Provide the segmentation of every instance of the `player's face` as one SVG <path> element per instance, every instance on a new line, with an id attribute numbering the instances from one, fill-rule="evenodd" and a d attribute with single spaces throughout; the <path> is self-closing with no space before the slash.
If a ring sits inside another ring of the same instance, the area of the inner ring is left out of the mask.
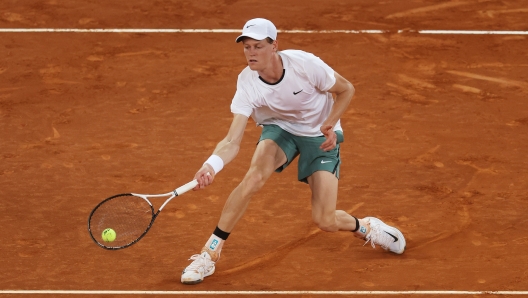
<path id="1" fill-rule="evenodd" d="M 260 41 L 249 38 L 246 38 L 243 40 L 244 52 L 248 65 L 251 70 L 257 71 L 262 70 L 266 68 L 270 65 L 273 54 L 276 50 L 275 40 L 271 45 L 267 40 L 262 40 Z"/>

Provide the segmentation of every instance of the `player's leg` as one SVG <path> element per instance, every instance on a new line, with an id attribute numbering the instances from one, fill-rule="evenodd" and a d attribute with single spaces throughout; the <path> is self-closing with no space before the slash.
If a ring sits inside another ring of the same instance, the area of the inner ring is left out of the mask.
<path id="1" fill-rule="evenodd" d="M 274 171 L 286 162 L 286 155 L 277 144 L 272 140 L 267 139 L 260 142 L 259 143 L 253 156 L 249 170 L 239 185 L 232 191 L 225 204 L 219 220 L 218 227 L 224 231 L 231 232 L 239 220 L 243 215 L 248 205 L 253 194 L 254 194 L 263 187 L 265 183 Z"/>
<path id="2" fill-rule="evenodd" d="M 307 138 L 295 139 L 301 149 L 299 164 L 299 180 L 308 182 L 312 191 L 312 215 L 315 222 L 322 230 L 333 232 L 341 230 L 353 231 L 355 236 L 371 242 L 372 246 L 379 245 L 386 250 L 399 254 L 404 252 L 406 244 L 405 239 L 399 230 L 384 223 L 379 219 L 372 217 L 368 217 L 361 219 L 352 216 L 342 210 L 336 210 L 338 182 L 340 166 L 339 144 L 331 151 L 324 152 L 319 149 L 319 145 L 324 141 L 324 137 L 318 137 L 314 138 Z"/>
<path id="3" fill-rule="evenodd" d="M 363 219 L 358 219 L 341 210 L 336 210 L 337 194 L 337 177 L 332 173 L 325 171 L 316 171 L 308 179 L 312 193 L 312 216 L 314 221 L 320 229 L 330 232 L 334 232 L 342 230 L 354 232 L 355 236 L 371 242 L 372 246 L 379 245 L 384 249 L 399 254 L 403 253 L 405 249 L 406 243 L 404 236 L 399 230 L 386 224 L 377 218 L 371 217 L 367 217 Z"/>
<path id="4" fill-rule="evenodd" d="M 252 195 L 262 188 L 264 184 L 274 171 L 287 163 L 288 159 L 284 151 L 273 138 L 277 134 L 271 133 L 271 139 L 267 137 L 270 135 L 269 129 L 265 129 L 258 144 L 254 154 L 248 171 L 240 184 L 232 191 L 225 204 L 218 225 L 202 250 L 201 255 L 195 255 L 191 257 L 192 263 L 182 272 L 181 282 L 185 284 L 195 284 L 201 282 L 206 277 L 213 274 L 215 269 L 215 262 L 219 259 L 222 247 L 229 234 L 243 215 L 251 199 Z"/>
<path id="5" fill-rule="evenodd" d="M 312 204 L 312 218 L 316 225 L 321 229 L 328 232 L 345 231 L 352 231 L 357 229 L 356 218 L 355 218 L 343 210 L 336 210 L 338 190 L 338 179 L 333 173 L 326 171 L 317 171 L 307 178 L 312 194 L 311 202 Z"/>
<path id="6" fill-rule="evenodd" d="M 342 210 L 336 210 L 338 191 L 338 179 L 335 174 L 327 170 L 318 170 L 308 177 L 307 181 L 312 192 L 311 204 L 312 202 L 312 218 L 319 228 L 325 231 L 331 232 L 342 231 L 350 231 L 354 232 L 355 236 L 364 239 L 370 230 L 368 223 L 364 220 L 355 217 Z"/>
<path id="7" fill-rule="evenodd" d="M 340 131 L 336 133 L 338 137 L 338 144 L 332 151 L 322 151 L 319 147 L 325 140 L 324 136 L 309 138 L 303 137 L 294 139 L 300 149 L 300 156 L 298 166 L 298 177 L 300 181 L 305 182 L 309 184 L 312 192 L 312 217 L 317 226 L 325 231 L 333 232 L 341 230 L 349 231 L 366 232 L 366 228 L 364 224 L 354 217 L 342 210 L 336 210 L 338 191 L 338 184 L 341 160 L 339 152 L 340 148 L 339 142 L 343 141 L 343 135 Z M 367 234 L 363 234 L 358 237 L 363 237 Z"/>
<path id="8" fill-rule="evenodd" d="M 255 151 L 248 171 L 239 185 L 232 191 L 225 204 L 217 227 L 229 234 L 243 215 L 248 205 L 253 194 L 260 190 L 274 171 L 279 172 L 283 170 L 298 154 L 297 149 L 292 139 L 292 135 L 275 125 L 264 125 L 262 133 L 259 142 Z"/>

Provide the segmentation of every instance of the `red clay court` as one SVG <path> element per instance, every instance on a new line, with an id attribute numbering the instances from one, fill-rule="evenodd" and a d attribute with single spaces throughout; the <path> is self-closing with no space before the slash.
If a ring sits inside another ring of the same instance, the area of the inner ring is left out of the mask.
<path id="1" fill-rule="evenodd" d="M 352 291 L 371 297 L 393 294 L 416 297 L 451 296 L 447 291 L 463 291 L 458 295 L 500 297 L 528 294 L 528 190 L 528 37 L 526 21 L 528 9 L 523 1 L 504 0 L 470 1 L 397 0 L 375 1 L 235 1 L 98 1 L 16 0 L 0 2 L 0 227 L 0 296 L 34 296 L 39 294 L 20 290 L 158 291 L 144 296 L 192 295 L 182 291 L 208 291 L 193 296 L 220 295 L 225 291 L 249 291 L 237 296 L 278 296 L 321 297 L 325 295 L 356 296 Z M 283 173 L 274 174 L 250 206 L 225 245 L 215 274 L 196 286 L 183 286 L 178 279 L 190 256 L 198 252 L 214 229 L 227 196 L 245 174 L 261 130 L 250 119 L 239 156 L 217 176 L 213 185 L 203 191 L 187 193 L 169 203 L 145 238 L 131 247 L 120 251 L 107 251 L 94 244 L 87 233 L 87 219 L 92 208 L 104 198 L 122 192 L 163 193 L 188 182 L 227 131 L 232 116 L 229 107 L 236 88 L 237 74 L 246 66 L 241 45 L 234 42 L 238 32 L 213 30 L 240 29 L 248 19 L 258 16 L 272 20 L 279 30 L 279 48 L 313 52 L 356 86 L 356 95 L 342 121 L 346 141 L 341 145 L 342 164 L 338 207 L 360 217 L 375 216 L 401 229 L 407 239 L 407 251 L 399 257 L 373 248 L 345 232 L 331 234 L 318 231 L 311 219 L 309 186 L 296 181 L 296 162 Z M 154 29 L 150 32 L 38 32 L 38 28 L 65 29 Z M 334 30 L 383 30 L 379 32 L 338 32 Z M 187 29 L 179 32 L 162 32 L 162 29 Z M 447 34 L 434 34 L 441 30 L 458 30 Z M 190 29 L 215 29 L 208 32 L 194 32 Z M 126 292 L 122 296 L 138 297 L 138 293 Z M 74 296 L 94 297 L 94 292 Z M 290 295 L 283 291 L 306 291 Z M 483 33 L 469 34 L 460 29 Z"/>

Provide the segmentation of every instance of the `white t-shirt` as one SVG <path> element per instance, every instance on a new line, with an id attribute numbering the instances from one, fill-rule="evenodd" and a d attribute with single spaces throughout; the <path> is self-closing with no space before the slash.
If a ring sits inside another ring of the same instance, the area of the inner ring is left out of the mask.
<path id="1" fill-rule="evenodd" d="M 336 82 L 333 69 L 313 54 L 298 50 L 287 50 L 278 52 L 282 59 L 284 71 L 283 78 L 274 84 L 267 83 L 260 79 L 257 71 L 252 71 L 248 66 L 238 75 L 237 90 L 231 103 L 231 112 L 253 118 L 257 124 L 273 124 L 277 125 L 286 131 L 298 136 L 321 136 L 320 127 L 329 114 L 334 103 L 332 94 L 327 92 Z M 342 130 L 339 120 L 334 127 L 334 130 Z"/>

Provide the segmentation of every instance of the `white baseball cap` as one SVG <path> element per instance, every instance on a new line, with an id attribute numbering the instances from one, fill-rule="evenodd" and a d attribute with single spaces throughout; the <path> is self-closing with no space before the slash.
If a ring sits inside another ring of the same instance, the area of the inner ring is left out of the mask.
<path id="1" fill-rule="evenodd" d="M 243 29 L 242 34 L 235 39 L 237 43 L 241 41 L 243 37 L 248 37 L 257 40 L 262 40 L 268 37 L 273 40 L 277 40 L 277 30 L 274 24 L 270 21 L 266 19 L 258 18 L 250 20 L 244 25 Z"/>

